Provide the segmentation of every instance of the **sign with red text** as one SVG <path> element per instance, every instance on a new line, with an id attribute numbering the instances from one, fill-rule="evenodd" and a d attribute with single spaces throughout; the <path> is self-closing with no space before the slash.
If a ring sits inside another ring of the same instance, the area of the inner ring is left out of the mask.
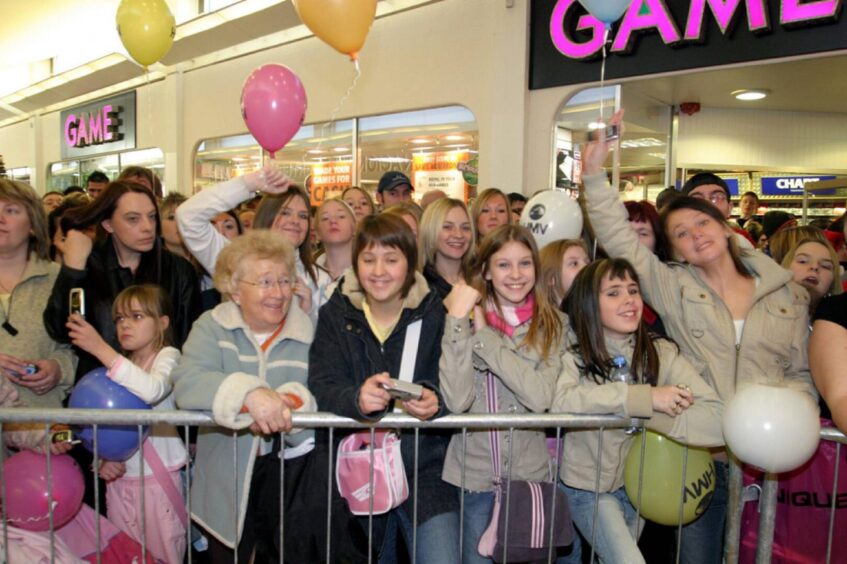
<path id="1" fill-rule="evenodd" d="M 326 199 L 341 195 L 344 189 L 352 186 L 352 161 L 334 161 L 330 162 L 315 163 L 311 165 L 312 171 L 307 183 L 310 195 L 312 205 L 318 205 Z"/>
<path id="2" fill-rule="evenodd" d="M 121 95 L 99 100 L 85 105 L 62 111 L 60 121 L 62 131 L 61 154 L 63 159 L 80 157 L 135 148 L 136 139 L 135 130 L 136 123 L 135 114 L 136 101 L 135 90 Z"/>
<path id="3" fill-rule="evenodd" d="M 606 69 L 606 80 L 619 78 L 847 49 L 847 18 L 842 13 L 840 0 L 633 0 L 622 18 L 612 26 L 608 37 Z M 605 26 L 586 12 L 578 0 L 533 0 L 530 5 L 531 19 L 530 90 L 599 80 Z"/>
<path id="4" fill-rule="evenodd" d="M 468 170 L 468 163 L 471 155 L 466 151 L 449 151 L 445 152 L 421 153 L 413 155 L 412 164 L 413 180 L 416 197 L 420 197 L 425 193 L 432 190 L 440 190 L 444 192 L 450 197 L 465 201 L 467 184 L 463 173 Z"/>

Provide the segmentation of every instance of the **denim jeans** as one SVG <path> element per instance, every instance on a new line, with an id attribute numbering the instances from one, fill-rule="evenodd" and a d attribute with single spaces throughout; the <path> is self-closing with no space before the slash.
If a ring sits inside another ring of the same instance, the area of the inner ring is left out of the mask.
<path id="1" fill-rule="evenodd" d="M 594 551 L 602 564 L 643 564 L 645 561 L 637 546 L 637 540 L 632 534 L 637 517 L 636 510 L 629 501 L 623 488 L 613 492 L 599 494 L 596 523 L 597 527 L 596 534 L 592 535 L 594 520 L 595 492 L 572 488 L 560 482 L 560 487 L 568 497 L 572 519 L 577 528 L 589 543 L 593 543 Z"/>
<path id="2" fill-rule="evenodd" d="M 422 523 L 418 522 L 416 539 L 416 557 L 414 561 L 418 564 L 440 564 L 458 561 L 459 541 L 458 533 L 459 529 L 458 514 L 453 512 L 439 514 Z M 397 534 L 402 534 L 405 543 L 408 548 L 409 561 L 413 561 L 411 554 L 413 543 L 413 524 L 411 518 L 402 506 L 391 511 L 388 515 L 388 521 L 383 542 L 378 560 L 379 564 L 396 564 L 399 560 L 397 553 Z"/>
<path id="3" fill-rule="evenodd" d="M 728 463 L 715 461 L 715 489 L 709 507 L 698 519 L 682 528 L 681 561 L 686 564 L 721 564 L 723 556 L 724 535 L 728 498 Z"/>

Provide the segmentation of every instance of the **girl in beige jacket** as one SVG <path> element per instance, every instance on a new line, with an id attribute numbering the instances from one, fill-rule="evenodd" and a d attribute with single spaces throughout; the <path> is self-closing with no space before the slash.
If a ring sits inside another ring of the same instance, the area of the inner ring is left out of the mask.
<path id="1" fill-rule="evenodd" d="M 546 412 L 550 407 L 560 369 L 562 316 L 548 300 L 545 293 L 534 291 L 541 272 L 538 252 L 530 232 L 520 225 L 504 225 L 489 233 L 482 242 L 473 269 L 473 276 L 479 290 L 459 281 L 443 301 L 447 312 L 439 369 L 440 387 L 447 406 L 453 413 L 509 413 Z M 494 448 L 491 431 L 473 429 L 463 442 L 462 435 L 454 435 L 448 449 L 442 477 L 447 482 L 464 489 L 463 540 L 463 563 L 468 564 L 490 563 L 491 559 L 478 552 L 479 540 L 491 520 L 497 479 L 550 480 L 554 477 L 543 430 L 517 429 L 512 433 L 499 432 L 499 448 Z M 473 311 L 473 332 L 469 316 Z"/>
<path id="2" fill-rule="evenodd" d="M 720 424 L 722 404 L 716 393 L 705 383 L 672 342 L 650 334 L 641 318 L 643 305 L 637 276 L 632 265 L 622 259 L 604 259 L 593 263 L 581 271 L 565 301 L 571 327 L 563 359 L 563 371 L 558 380 L 552 411 L 588 414 L 614 414 L 644 419 L 647 427 L 685 443 L 701 446 L 713 446 L 723 444 Z M 623 429 L 572 431 L 565 434 L 563 463 L 560 472 L 563 489 L 568 497 L 574 524 L 593 546 L 602 563 L 638 563 L 645 562 L 631 533 L 637 513 L 623 490 L 624 464 L 633 436 Z M 619 382 L 612 379 L 612 359 L 620 356 L 627 360 L 634 383 Z M 597 515 L 595 519 L 595 499 L 597 495 Z M 603 449 L 598 460 L 599 444 Z"/>

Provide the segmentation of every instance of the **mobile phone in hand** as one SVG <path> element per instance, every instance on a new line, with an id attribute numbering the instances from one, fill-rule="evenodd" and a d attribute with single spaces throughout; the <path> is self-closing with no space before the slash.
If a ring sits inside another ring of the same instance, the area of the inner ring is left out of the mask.
<path id="1" fill-rule="evenodd" d="M 69 313 L 72 315 L 76 313 L 85 318 L 85 307 L 84 290 L 81 288 L 72 288 L 70 291 L 70 302 Z"/>
<path id="2" fill-rule="evenodd" d="M 76 444 L 80 444 L 81 441 L 75 438 L 71 429 L 57 431 L 52 433 L 51 438 L 51 443 L 54 444 L 63 443 Z"/>
<path id="3" fill-rule="evenodd" d="M 34 364 L 31 363 L 26 365 L 24 373 L 19 372 L 7 369 L 8 374 L 16 378 L 21 378 L 26 375 L 30 375 L 34 374 L 38 371 L 38 367 Z"/>
<path id="4" fill-rule="evenodd" d="M 620 136 L 619 131 L 619 125 L 613 124 L 605 127 L 604 133 L 606 142 L 617 140 Z M 597 138 L 599 129 L 594 131 L 589 131 L 587 135 L 588 141 L 591 142 L 595 141 Z"/>
<path id="5" fill-rule="evenodd" d="M 382 386 L 389 394 L 393 399 L 403 401 L 416 400 L 421 399 L 423 392 L 423 387 L 417 384 L 395 379 L 391 379 L 390 384 L 383 384 Z"/>

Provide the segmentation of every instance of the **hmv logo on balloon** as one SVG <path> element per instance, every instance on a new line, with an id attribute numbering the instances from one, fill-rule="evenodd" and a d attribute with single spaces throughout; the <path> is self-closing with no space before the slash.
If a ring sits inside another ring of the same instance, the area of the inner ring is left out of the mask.
<path id="1" fill-rule="evenodd" d="M 532 233 L 539 248 L 557 240 L 577 238 L 581 236 L 583 221 L 582 214 L 578 204 L 566 191 L 558 190 L 546 190 L 538 193 L 530 199 L 525 208 L 521 217 L 520 223 Z"/>

